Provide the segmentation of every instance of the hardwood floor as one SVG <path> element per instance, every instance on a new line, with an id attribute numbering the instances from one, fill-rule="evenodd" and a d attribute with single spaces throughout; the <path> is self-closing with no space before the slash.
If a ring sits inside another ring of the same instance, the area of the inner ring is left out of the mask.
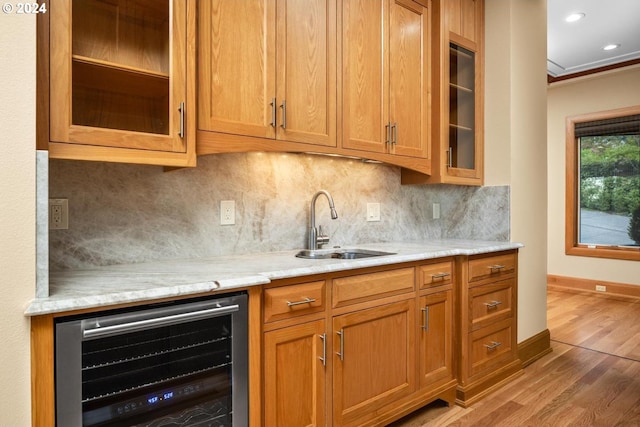
<path id="1" fill-rule="evenodd" d="M 548 290 L 548 325 L 551 335 L 552 352 L 524 369 L 524 375 L 469 408 L 452 407 L 436 402 L 392 424 L 393 427 L 443 426 L 492 426 L 547 426 L 551 427 L 578 426 L 611 427 L 640 427 L 640 300 L 611 298 L 585 293 L 579 294 Z"/>

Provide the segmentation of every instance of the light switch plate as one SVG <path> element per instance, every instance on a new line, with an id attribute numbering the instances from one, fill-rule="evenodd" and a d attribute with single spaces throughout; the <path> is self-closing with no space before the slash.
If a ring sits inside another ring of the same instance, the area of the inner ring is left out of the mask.
<path id="1" fill-rule="evenodd" d="M 380 203 L 367 203 L 367 221 L 380 221 Z"/>
<path id="2" fill-rule="evenodd" d="M 432 209 L 433 219 L 439 219 L 440 217 L 440 204 L 438 203 L 433 203 Z"/>

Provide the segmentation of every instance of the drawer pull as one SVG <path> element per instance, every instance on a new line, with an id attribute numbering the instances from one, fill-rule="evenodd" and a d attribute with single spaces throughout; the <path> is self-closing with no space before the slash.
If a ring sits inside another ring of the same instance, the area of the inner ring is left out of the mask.
<path id="1" fill-rule="evenodd" d="M 292 302 L 288 301 L 287 302 L 288 307 L 292 307 L 294 306 L 306 304 L 310 304 L 316 302 L 316 299 L 306 297 L 304 300 Z"/>
<path id="2" fill-rule="evenodd" d="M 502 343 L 500 342 L 492 341 L 491 344 L 487 345 L 488 344 L 483 345 L 487 348 L 487 351 L 491 351 L 496 349 L 498 347 L 502 345 Z"/>
<path id="3" fill-rule="evenodd" d="M 490 301 L 492 302 L 484 303 L 486 305 L 487 309 L 494 309 L 499 305 L 503 303 L 500 301 Z"/>
<path id="4" fill-rule="evenodd" d="M 494 265 L 488 266 L 488 270 L 489 268 L 492 272 L 496 270 L 500 270 L 505 269 L 505 266 L 503 265 L 499 265 L 498 264 Z"/>
<path id="5" fill-rule="evenodd" d="M 431 276 L 433 280 L 442 279 L 443 279 L 450 276 L 452 274 L 445 272 L 441 273 L 433 274 Z"/>

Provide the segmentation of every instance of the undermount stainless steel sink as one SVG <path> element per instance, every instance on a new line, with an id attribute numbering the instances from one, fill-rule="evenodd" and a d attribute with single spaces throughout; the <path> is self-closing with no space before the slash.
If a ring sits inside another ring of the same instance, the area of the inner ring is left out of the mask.
<path id="1" fill-rule="evenodd" d="M 324 250 L 320 249 L 318 250 L 302 250 L 295 255 L 296 257 L 310 259 L 354 259 L 365 258 L 389 255 L 393 255 L 396 253 L 359 249 L 344 249 Z"/>

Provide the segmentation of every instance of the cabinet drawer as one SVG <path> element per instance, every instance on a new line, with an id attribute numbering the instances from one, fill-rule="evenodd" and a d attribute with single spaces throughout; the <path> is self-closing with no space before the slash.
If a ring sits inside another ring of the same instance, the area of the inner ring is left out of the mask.
<path id="1" fill-rule="evenodd" d="M 469 289 L 469 302 L 471 329 L 475 330 L 502 319 L 511 318 L 513 315 L 513 294 L 515 287 L 515 278 L 511 278 L 495 283 L 491 283 Z"/>
<path id="2" fill-rule="evenodd" d="M 489 279 L 500 278 L 514 273 L 516 268 L 517 258 L 515 253 L 510 253 L 508 254 L 471 259 L 468 261 L 469 269 L 469 282 L 480 281 L 480 280 Z"/>
<path id="3" fill-rule="evenodd" d="M 453 265 L 453 261 L 449 261 L 443 262 L 421 266 L 419 269 L 419 283 L 420 289 L 450 284 L 452 283 Z"/>
<path id="4" fill-rule="evenodd" d="M 471 377 L 481 374 L 491 372 L 508 363 L 514 358 L 513 343 L 512 319 L 507 319 L 473 332 L 469 335 L 470 346 L 469 373 Z"/>
<path id="5" fill-rule="evenodd" d="M 266 289 L 264 292 L 264 323 L 278 320 L 325 311 L 325 281 L 318 281 L 306 283 L 279 287 Z"/>
<path id="6" fill-rule="evenodd" d="M 356 303 L 412 291 L 414 290 L 415 273 L 413 268 L 406 268 L 340 278 L 333 280 L 333 307 L 339 307 Z"/>

